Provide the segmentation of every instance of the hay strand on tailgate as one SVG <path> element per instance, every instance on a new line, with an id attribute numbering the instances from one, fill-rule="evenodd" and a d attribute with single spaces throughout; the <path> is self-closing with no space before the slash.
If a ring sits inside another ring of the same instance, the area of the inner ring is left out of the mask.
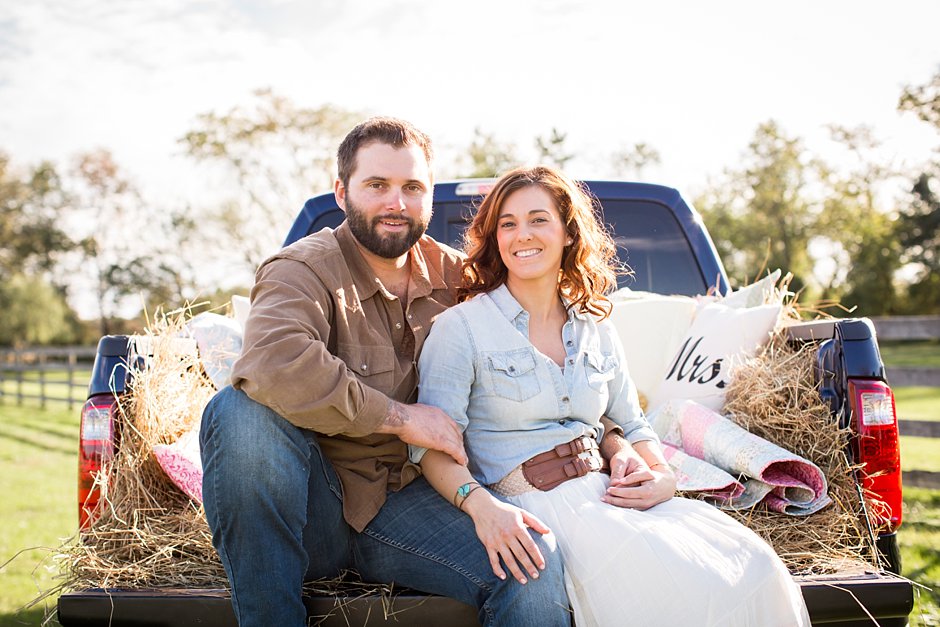
<path id="1" fill-rule="evenodd" d="M 228 581 L 212 543 L 203 508 L 188 498 L 166 475 L 152 454 L 155 445 L 172 443 L 200 419 L 203 408 L 216 390 L 204 372 L 191 345 L 180 339 L 189 311 L 157 317 L 141 343 L 152 356 L 144 369 L 136 371 L 127 394 L 122 397 L 119 407 L 121 447 L 98 481 L 103 491 L 94 523 L 82 533 L 82 540 L 69 543 L 60 556 L 65 564 L 62 589 L 103 588 L 227 588 Z M 332 612 L 345 613 L 347 603 L 364 596 L 380 596 L 386 616 L 394 613 L 389 600 L 396 594 L 391 586 L 361 583 L 355 573 L 346 573 L 334 580 L 320 580 L 304 584 L 306 593 L 332 596 L 337 599 Z"/>
<path id="2" fill-rule="evenodd" d="M 811 344 L 796 346 L 786 342 L 786 332 L 776 334 L 757 356 L 735 365 L 728 389 L 724 411 L 729 418 L 747 430 L 805 458 L 819 466 L 827 478 L 833 503 L 820 511 L 805 517 L 785 516 L 758 506 L 750 510 L 728 512 L 768 541 L 794 574 L 822 574 L 869 570 L 877 566 L 877 552 L 863 517 L 864 504 L 859 494 L 854 475 L 856 468 L 850 463 L 845 453 L 851 431 L 834 423 L 829 408 L 818 392 L 814 370 L 817 348 Z"/>
<path id="3" fill-rule="evenodd" d="M 119 403 L 117 428 L 121 442 L 116 455 L 104 468 L 97 481 L 102 491 L 95 522 L 82 533 L 82 540 L 71 545 L 65 556 L 69 587 L 225 587 L 226 577 L 211 542 L 211 536 L 201 507 L 194 503 L 170 481 L 152 454 L 155 445 L 171 443 L 200 419 L 202 410 L 215 390 L 203 372 L 195 351 L 179 339 L 187 318 L 185 311 L 156 317 L 151 328 L 138 342 L 152 353 L 144 369 L 135 371 L 128 390 Z"/>

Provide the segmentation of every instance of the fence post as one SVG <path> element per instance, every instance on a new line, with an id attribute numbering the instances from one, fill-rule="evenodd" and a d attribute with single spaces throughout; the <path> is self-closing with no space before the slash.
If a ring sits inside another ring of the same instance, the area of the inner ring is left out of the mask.
<path id="1" fill-rule="evenodd" d="M 37 365 L 38 365 L 39 384 L 40 406 L 41 409 L 46 409 L 46 355 L 45 351 L 41 351 L 38 355 Z"/>
<path id="2" fill-rule="evenodd" d="M 68 392 L 67 399 L 67 406 L 70 412 L 73 408 L 73 385 L 74 387 L 73 379 L 75 367 L 77 363 L 77 355 L 74 349 L 70 348 L 68 353 L 67 366 L 67 386 Z"/>
<path id="3" fill-rule="evenodd" d="M 14 363 L 17 374 L 17 405 L 22 406 L 24 401 L 23 390 L 23 368 L 21 351 L 17 348 L 14 353 Z"/>

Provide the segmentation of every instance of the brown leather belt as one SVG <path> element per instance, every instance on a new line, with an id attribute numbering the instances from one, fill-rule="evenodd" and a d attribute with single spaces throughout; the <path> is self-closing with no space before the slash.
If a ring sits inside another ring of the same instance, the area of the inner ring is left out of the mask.
<path id="1" fill-rule="evenodd" d="M 508 496 L 518 494 L 533 489 L 548 491 L 568 480 L 586 475 L 591 472 L 607 471 L 607 463 L 600 453 L 596 440 L 588 436 L 583 436 L 569 442 L 558 445 L 551 450 L 537 455 L 524 462 L 502 480 L 491 486 L 497 492 Z M 520 479 L 524 479 L 524 484 L 520 485 Z M 518 476 L 520 470 L 523 477 Z"/>

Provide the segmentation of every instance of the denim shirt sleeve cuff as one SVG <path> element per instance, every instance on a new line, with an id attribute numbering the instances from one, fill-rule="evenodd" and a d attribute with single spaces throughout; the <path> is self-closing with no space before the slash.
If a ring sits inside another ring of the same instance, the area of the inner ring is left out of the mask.
<path id="1" fill-rule="evenodd" d="M 420 464 L 420 462 L 423 457 L 428 450 L 427 448 L 408 445 L 408 449 L 410 461 L 415 464 Z"/>
<path id="2" fill-rule="evenodd" d="M 650 426 L 643 426 L 632 430 L 624 437 L 632 444 L 642 441 L 653 441 L 660 444 L 660 439 Z"/>

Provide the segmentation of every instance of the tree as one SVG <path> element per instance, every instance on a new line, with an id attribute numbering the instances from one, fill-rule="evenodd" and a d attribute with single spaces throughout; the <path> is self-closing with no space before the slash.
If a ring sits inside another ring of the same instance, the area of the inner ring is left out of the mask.
<path id="1" fill-rule="evenodd" d="M 835 172 L 819 163 L 821 177 L 826 192 L 819 224 L 822 231 L 842 248 L 845 258 L 844 271 L 839 274 L 840 285 L 834 281 L 824 289 L 823 297 L 837 299 L 845 308 L 856 308 L 863 315 L 897 314 L 899 306 L 896 279 L 901 263 L 901 250 L 896 233 L 896 214 L 880 208 L 877 196 L 879 187 L 896 176 L 895 172 L 880 163 L 874 154 L 879 145 L 870 128 L 863 126 L 851 129 L 834 125 L 829 128 L 833 139 L 848 150 L 856 166 L 847 172 Z"/>
<path id="2" fill-rule="evenodd" d="M 48 162 L 43 162 L 34 167 L 23 170 L 14 168 L 8 155 L 0 153 L 0 279 L 6 280 L 15 273 L 24 272 L 38 276 L 50 273 L 64 255 L 75 248 L 77 243 L 63 228 L 63 215 L 67 200 L 60 178 L 54 166 Z"/>
<path id="3" fill-rule="evenodd" d="M 34 344 L 63 343 L 74 341 L 76 332 L 75 319 L 61 292 L 43 279 L 28 276 L 18 273 L 0 283 L 0 310 L 4 311 L 0 319 L 0 345 L 20 346 Z"/>
<path id="4" fill-rule="evenodd" d="M 642 180 L 643 171 L 650 165 L 656 165 L 661 163 L 661 157 L 659 152 L 654 148 L 644 142 L 635 143 L 631 148 L 622 149 L 613 155 L 613 163 L 616 175 L 621 176 L 633 175 L 637 180 Z"/>
<path id="5" fill-rule="evenodd" d="M 173 227 L 172 212 L 157 211 L 146 206 L 135 187 L 107 150 L 100 149 L 79 155 L 76 159 L 71 182 L 75 213 L 80 216 L 82 254 L 74 261 L 76 273 L 87 276 L 87 284 L 76 284 L 74 289 L 92 291 L 97 305 L 101 334 L 111 333 L 116 319 L 129 310 L 141 307 L 152 308 L 166 297 L 173 303 L 186 298 L 186 290 L 192 291 L 192 276 L 188 285 L 183 280 L 184 270 L 193 264 L 180 251 Z"/>
<path id="6" fill-rule="evenodd" d="M 780 268 L 795 275 L 791 287 L 798 290 L 805 286 L 813 272 L 813 260 L 808 252 L 810 240 L 820 234 L 818 210 L 806 195 L 807 182 L 811 178 L 813 165 L 799 138 L 789 138 L 773 120 L 759 125 L 745 155 L 745 169 L 726 171 L 723 182 L 712 186 L 696 200 L 729 273 L 737 284 L 747 283 L 767 269 Z"/>
<path id="7" fill-rule="evenodd" d="M 940 70 L 938 70 L 928 83 L 921 85 L 912 85 L 905 87 L 899 100 L 898 108 L 902 111 L 909 111 L 914 113 L 923 121 L 931 125 L 936 129 L 940 129 Z"/>
<path id="8" fill-rule="evenodd" d="M 491 134 L 484 133 L 477 126 L 474 130 L 474 137 L 468 149 L 469 166 L 460 165 L 467 168 L 467 174 L 462 175 L 471 178 L 477 177 L 490 178 L 499 176 L 504 172 L 520 163 L 513 144 L 500 142 Z"/>
<path id="9" fill-rule="evenodd" d="M 535 140 L 535 145 L 538 152 L 538 159 L 541 164 L 554 166 L 560 169 L 564 169 L 566 165 L 575 155 L 567 150 L 565 143 L 567 139 L 567 133 L 563 133 L 553 127 L 549 137 L 537 136 Z"/>
<path id="10" fill-rule="evenodd" d="M 206 231 L 225 240 L 215 242 L 220 250 L 234 251 L 252 272 L 261 261 L 277 249 L 297 212 L 307 198 L 322 190 L 332 188 L 336 147 L 346 133 L 360 118 L 360 114 L 329 105 L 313 108 L 298 107 L 288 99 L 265 89 L 254 92 L 255 99 L 251 107 L 236 107 L 223 114 L 210 112 L 199 115 L 195 127 L 179 140 L 187 153 L 200 163 L 219 168 L 226 176 L 231 192 L 217 203 L 209 218 L 216 226 Z"/>
<path id="11" fill-rule="evenodd" d="M 940 162 L 926 163 L 912 183 L 909 203 L 901 209 L 898 227 L 900 241 L 906 252 L 903 260 L 917 267 L 917 274 L 909 289 L 909 307 L 912 313 L 940 313 L 940 238 L 940 196 L 937 191 L 940 186 Z M 927 84 L 905 88 L 899 102 L 899 110 L 913 112 L 921 119 L 940 131 L 940 69 Z"/>
<path id="12" fill-rule="evenodd" d="M 940 196 L 937 192 L 940 176 L 936 173 L 923 172 L 916 180 L 912 189 L 912 202 L 902 212 L 899 226 L 900 242 L 907 252 L 904 258 L 908 262 L 916 264 L 919 268 L 916 278 L 909 287 L 909 308 L 911 313 L 940 313 Z"/>

